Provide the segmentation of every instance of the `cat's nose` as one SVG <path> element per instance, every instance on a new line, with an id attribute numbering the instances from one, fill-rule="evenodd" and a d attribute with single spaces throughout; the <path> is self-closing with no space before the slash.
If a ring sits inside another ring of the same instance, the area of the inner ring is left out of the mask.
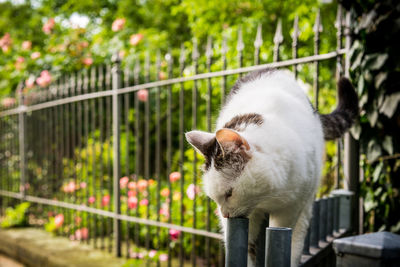
<path id="1" fill-rule="evenodd" d="M 229 213 L 223 213 L 223 217 L 225 218 L 229 218 Z"/>

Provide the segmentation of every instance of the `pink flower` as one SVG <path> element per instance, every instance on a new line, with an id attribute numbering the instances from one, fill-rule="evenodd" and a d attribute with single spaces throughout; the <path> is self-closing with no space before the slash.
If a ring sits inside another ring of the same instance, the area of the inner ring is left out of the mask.
<path id="1" fill-rule="evenodd" d="M 135 209 L 137 206 L 138 199 L 136 197 L 132 196 L 130 197 L 128 197 L 128 205 L 129 209 Z"/>
<path id="2" fill-rule="evenodd" d="M 162 206 L 159 211 L 159 214 L 165 216 L 167 218 L 169 218 L 170 214 L 169 216 L 169 212 L 168 205 L 165 203 L 163 203 Z"/>
<path id="3" fill-rule="evenodd" d="M 62 214 L 57 214 L 54 219 L 54 221 L 56 228 L 57 228 L 61 227 L 64 221 L 64 215 Z"/>
<path id="4" fill-rule="evenodd" d="M 128 184 L 128 188 L 131 190 L 135 190 L 136 188 L 136 182 L 129 182 Z"/>
<path id="5" fill-rule="evenodd" d="M 103 195 L 102 201 L 102 205 L 103 207 L 108 205 L 110 201 L 110 196 L 109 195 L 105 195 L 104 197 Z"/>
<path id="6" fill-rule="evenodd" d="M 145 191 L 148 185 L 148 181 L 143 179 L 139 180 L 137 183 L 137 187 L 140 192 L 141 192 Z"/>
<path id="7" fill-rule="evenodd" d="M 30 41 L 23 41 L 22 45 L 22 49 L 25 50 L 30 50 L 32 45 L 32 42 Z"/>
<path id="8" fill-rule="evenodd" d="M 165 80 L 167 77 L 166 73 L 162 71 L 160 71 L 159 74 L 159 79 L 161 80 Z"/>
<path id="9" fill-rule="evenodd" d="M 91 204 L 93 204 L 95 201 L 95 196 L 90 196 L 88 199 L 88 203 Z"/>
<path id="10" fill-rule="evenodd" d="M 160 254 L 159 256 L 159 260 L 164 262 L 168 260 L 168 255 L 166 254 Z"/>
<path id="11" fill-rule="evenodd" d="M 21 63 L 25 62 L 25 61 L 24 57 L 19 56 L 16 61 L 17 63 Z"/>
<path id="12" fill-rule="evenodd" d="M 124 27 L 126 21 L 125 18 L 118 18 L 120 19 L 116 19 L 112 24 L 112 31 L 116 32 L 122 30 Z"/>
<path id="13" fill-rule="evenodd" d="M 45 34 L 50 34 L 55 25 L 55 21 L 54 18 L 50 18 L 43 26 L 42 29 Z"/>
<path id="14" fill-rule="evenodd" d="M 25 82 L 26 87 L 29 89 L 34 87 L 35 82 L 35 78 L 34 76 L 30 76 Z"/>
<path id="15" fill-rule="evenodd" d="M 129 198 L 130 197 L 136 196 L 136 192 L 131 190 L 129 190 L 127 194 Z"/>
<path id="16" fill-rule="evenodd" d="M 148 199 L 143 199 L 140 201 L 140 205 L 143 206 L 148 206 L 149 202 Z"/>
<path id="17" fill-rule="evenodd" d="M 52 77 L 51 76 L 49 72 L 50 71 L 45 70 L 41 72 L 40 77 L 39 76 L 36 80 L 36 82 L 39 86 L 44 87 L 48 86 L 51 82 Z"/>
<path id="18" fill-rule="evenodd" d="M 84 58 L 82 61 L 84 65 L 89 66 L 93 64 L 93 59 L 89 57 L 90 58 Z"/>
<path id="19" fill-rule="evenodd" d="M 16 102 L 15 98 L 9 97 L 5 97 L 7 98 L 2 99 L 1 103 L 3 107 L 8 108 L 13 106 L 13 104 L 14 106 Z"/>
<path id="20" fill-rule="evenodd" d="M 130 44 L 133 45 L 137 45 L 143 38 L 144 37 L 142 33 L 141 35 L 140 33 L 138 34 L 134 34 L 130 36 Z"/>
<path id="21" fill-rule="evenodd" d="M 141 89 L 137 92 L 137 96 L 139 100 L 139 101 L 144 102 L 146 102 L 148 98 L 148 91 L 145 89 Z"/>
<path id="22" fill-rule="evenodd" d="M 154 258 L 156 256 L 157 252 L 156 250 L 150 250 L 148 254 L 149 259 L 150 258 Z"/>
<path id="23" fill-rule="evenodd" d="M 86 182 L 81 182 L 80 184 L 80 188 L 83 189 L 87 187 L 87 186 Z"/>
<path id="24" fill-rule="evenodd" d="M 3 37 L 0 40 L 0 47 L 2 48 L 3 52 L 8 52 L 8 51 L 11 46 L 12 42 L 12 40 L 9 33 L 5 33 Z"/>
<path id="25" fill-rule="evenodd" d="M 86 240 L 88 238 L 89 232 L 88 233 L 88 228 L 84 227 L 85 228 L 77 229 L 75 233 L 76 240 Z"/>
<path id="26" fill-rule="evenodd" d="M 174 229 L 170 229 L 169 232 L 170 239 L 174 241 L 178 240 L 181 232 L 178 230 Z"/>
<path id="27" fill-rule="evenodd" d="M 126 176 L 121 178 L 120 179 L 119 184 L 120 182 L 120 188 L 123 189 L 127 187 L 129 180 L 130 179 Z"/>
<path id="28" fill-rule="evenodd" d="M 189 199 L 194 200 L 195 197 L 200 191 L 199 187 L 195 186 L 194 184 L 190 184 L 187 189 L 186 193 Z"/>
<path id="29" fill-rule="evenodd" d="M 170 182 L 174 182 L 180 180 L 181 176 L 182 175 L 178 172 L 172 172 L 169 176 Z"/>
<path id="30" fill-rule="evenodd" d="M 75 218 L 75 222 L 78 226 L 82 221 L 82 218 L 78 216 L 76 217 Z"/>
<path id="31" fill-rule="evenodd" d="M 65 185 L 63 189 L 65 193 L 71 193 L 75 191 L 76 189 L 76 185 L 74 181 L 70 181 L 69 183 Z"/>
<path id="32" fill-rule="evenodd" d="M 167 188 L 163 188 L 160 193 L 162 197 L 163 196 L 164 197 L 168 197 L 170 193 L 170 190 Z"/>
<path id="33" fill-rule="evenodd" d="M 35 60 L 36 59 L 40 57 L 41 55 L 41 53 L 39 52 L 33 52 L 31 55 L 31 59 Z"/>

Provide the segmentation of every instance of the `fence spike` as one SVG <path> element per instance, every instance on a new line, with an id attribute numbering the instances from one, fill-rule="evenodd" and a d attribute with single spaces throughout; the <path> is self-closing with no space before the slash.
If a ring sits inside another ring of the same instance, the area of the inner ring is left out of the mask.
<path id="1" fill-rule="evenodd" d="M 283 41 L 282 27 L 282 23 L 280 18 L 278 21 L 276 30 L 273 41 L 274 43 L 274 59 L 273 57 L 274 62 L 279 60 L 279 49 L 280 45 Z"/>
<path id="2" fill-rule="evenodd" d="M 199 59 L 198 43 L 197 38 L 193 38 L 193 44 L 192 59 L 193 61 L 197 61 L 198 57 Z"/>
<path id="3" fill-rule="evenodd" d="M 254 62 L 257 66 L 259 63 L 259 56 L 260 48 L 263 42 L 262 37 L 262 24 L 260 23 L 257 28 L 256 38 L 254 42 L 255 50 L 254 58 Z"/>
<path id="4" fill-rule="evenodd" d="M 148 52 L 146 53 L 145 62 L 144 70 L 145 74 L 145 81 L 146 83 L 149 82 L 150 78 L 150 53 Z"/>
<path id="5" fill-rule="evenodd" d="M 315 21 L 313 28 L 313 30 L 315 35 L 314 36 L 315 40 L 317 37 L 319 40 L 319 32 L 320 34 L 323 30 L 323 28 L 321 22 L 320 13 L 320 9 L 318 9 Z"/>
<path id="6" fill-rule="evenodd" d="M 135 85 L 140 84 L 140 60 L 138 56 L 136 59 L 136 60 L 134 68 L 134 81 Z"/>
<path id="7" fill-rule="evenodd" d="M 161 78 L 161 54 L 159 48 L 156 53 L 156 71 L 157 75 L 156 80 L 160 80 Z"/>
<path id="8" fill-rule="evenodd" d="M 183 65 L 185 61 L 186 57 L 184 44 L 181 44 L 180 52 L 179 61 L 180 65 Z"/>
<path id="9" fill-rule="evenodd" d="M 74 95 L 76 94 L 76 76 L 72 73 L 70 76 L 71 83 L 70 81 L 71 87 L 71 94 Z"/>
<path id="10" fill-rule="evenodd" d="M 227 37 L 224 33 L 221 49 L 221 55 L 225 58 L 227 51 L 228 53 L 227 41 Z"/>
<path id="11" fill-rule="evenodd" d="M 242 27 L 239 27 L 238 30 L 238 37 L 237 44 L 236 48 L 238 52 L 242 52 L 244 48 L 243 35 L 242 31 Z"/>
<path id="12" fill-rule="evenodd" d="M 96 91 L 96 71 L 94 67 L 91 67 L 90 70 L 90 86 L 93 92 Z M 71 88 L 71 92 L 72 90 L 74 88 Z"/>
<path id="13" fill-rule="evenodd" d="M 297 47 L 297 43 L 299 35 L 300 35 L 298 23 L 298 15 L 296 15 L 294 20 L 293 29 L 293 33 L 291 35 L 293 41 L 292 44 L 293 47 Z"/>
<path id="14" fill-rule="evenodd" d="M 129 64 L 126 64 L 124 70 L 124 86 L 127 87 L 129 86 L 130 78 L 130 69 L 128 65 Z"/>
<path id="15" fill-rule="evenodd" d="M 211 61 L 213 55 L 212 38 L 211 36 L 208 36 L 207 41 L 206 51 L 207 65 L 209 65 Z"/>
<path id="16" fill-rule="evenodd" d="M 172 55 L 171 48 L 169 48 L 167 53 L 166 53 L 164 57 L 167 62 L 168 74 L 168 78 L 172 78 L 173 74 L 173 59 Z"/>

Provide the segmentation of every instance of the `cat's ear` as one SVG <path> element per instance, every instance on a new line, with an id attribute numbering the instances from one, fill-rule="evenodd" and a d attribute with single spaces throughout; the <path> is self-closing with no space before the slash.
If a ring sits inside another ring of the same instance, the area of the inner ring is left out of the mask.
<path id="1" fill-rule="evenodd" d="M 200 153 L 204 156 L 208 156 L 209 153 L 211 153 L 212 149 L 215 145 L 216 141 L 215 136 L 215 134 L 201 131 L 194 130 L 194 131 L 187 132 L 185 135 L 187 141 Z"/>
<path id="2" fill-rule="evenodd" d="M 251 148 L 245 138 L 235 131 L 230 129 L 223 128 L 223 129 L 218 130 L 216 133 L 216 139 L 218 143 L 222 149 L 223 153 L 228 152 L 226 151 L 237 152 L 245 152 L 247 151 Z"/>

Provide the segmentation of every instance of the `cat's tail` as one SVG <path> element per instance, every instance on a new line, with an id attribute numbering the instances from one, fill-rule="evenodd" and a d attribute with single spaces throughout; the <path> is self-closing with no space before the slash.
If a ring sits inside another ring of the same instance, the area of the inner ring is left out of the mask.
<path id="1" fill-rule="evenodd" d="M 336 108 L 332 113 L 328 114 L 321 114 L 320 119 L 322 124 L 324 136 L 325 140 L 330 140 L 338 138 L 342 136 L 352 125 L 359 112 L 358 105 L 358 97 L 350 81 L 346 78 L 341 78 L 338 83 L 338 104 Z"/>

